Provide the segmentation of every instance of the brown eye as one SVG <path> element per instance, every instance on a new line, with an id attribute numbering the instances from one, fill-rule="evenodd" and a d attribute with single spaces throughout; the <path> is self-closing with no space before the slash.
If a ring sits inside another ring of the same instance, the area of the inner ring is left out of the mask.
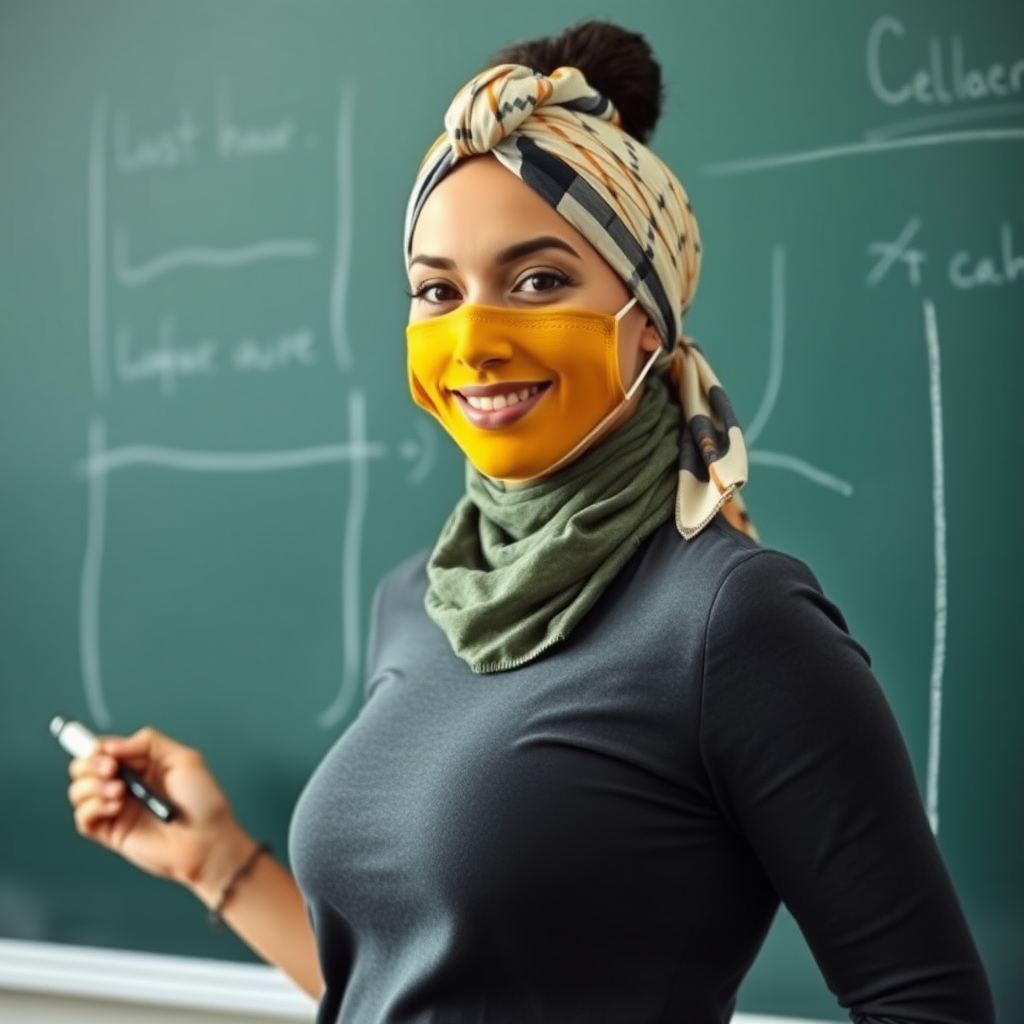
<path id="1" fill-rule="evenodd" d="M 533 271 L 522 277 L 517 284 L 516 290 L 524 292 L 537 293 L 549 292 L 568 285 L 572 282 L 564 273 L 552 270 Z"/>
<path id="2" fill-rule="evenodd" d="M 411 293 L 411 299 L 421 301 L 433 305 L 439 305 L 459 300 L 460 296 L 457 290 L 452 285 L 442 282 L 427 282 Z"/>

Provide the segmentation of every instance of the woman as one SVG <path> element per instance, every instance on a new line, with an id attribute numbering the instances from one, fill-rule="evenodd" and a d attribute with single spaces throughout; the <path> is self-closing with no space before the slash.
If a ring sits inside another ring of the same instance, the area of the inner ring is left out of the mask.
<path id="1" fill-rule="evenodd" d="M 152 872 L 182 881 L 257 950 L 320 1000 L 321 1022 L 728 1021 L 738 987 L 783 899 L 799 923 L 832 990 L 857 1021 L 985 1023 L 994 1016 L 984 973 L 926 821 L 905 750 L 864 654 L 803 564 L 758 546 L 736 493 L 747 473 L 742 434 L 706 361 L 678 332 L 696 287 L 701 252 L 697 225 L 681 185 L 644 144 L 660 108 L 660 73 L 641 37 L 593 22 L 509 51 L 454 98 L 443 135 L 425 158 L 409 204 L 405 253 L 411 289 L 408 360 L 412 398 L 439 420 L 467 456 L 467 488 L 433 550 L 396 568 L 377 591 L 365 707 L 307 784 L 292 821 L 291 858 L 298 882 L 241 829 L 199 755 L 152 731 L 106 741 L 99 755 L 73 762 L 70 794 L 79 830 Z M 167 828 L 141 812 L 113 777 L 117 759 L 139 770 L 182 808 L 181 821 Z"/>

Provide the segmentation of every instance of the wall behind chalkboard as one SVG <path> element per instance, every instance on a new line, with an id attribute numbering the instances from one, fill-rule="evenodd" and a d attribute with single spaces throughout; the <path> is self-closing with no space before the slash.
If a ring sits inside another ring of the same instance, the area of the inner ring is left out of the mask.
<path id="1" fill-rule="evenodd" d="M 45 732 L 57 711 L 122 731 L 147 721 L 202 748 L 234 798 L 242 821 L 284 851 L 289 809 L 311 768 L 357 709 L 368 603 L 376 580 L 397 560 L 432 541 L 461 484 L 460 460 L 405 394 L 400 233 L 407 188 L 451 94 L 498 46 L 599 13 L 648 34 L 665 68 L 669 103 L 653 145 L 689 186 L 706 238 L 706 270 L 690 325 L 729 388 L 753 441 L 753 479 L 746 496 L 765 540 L 807 559 L 868 649 L 902 726 L 943 848 L 996 986 L 1002 1020 L 1024 1019 L 1024 994 L 1013 960 L 1024 930 L 1021 719 L 1024 706 L 1015 649 L 1023 545 L 1014 521 L 1021 493 L 1016 471 L 1024 309 L 1024 15 L 1020 4 L 916 2 L 827 5 L 804 0 L 655 3 L 436 3 L 100 2 L 6 2 L 0 12 L 0 745 L 5 840 L 0 848 L 0 936 L 234 959 L 247 956 L 231 938 L 210 934 L 192 898 L 75 839 L 64 800 L 64 759 Z M 826 1016 L 837 1013 L 792 922 L 782 917 L 742 995 L 747 1010 Z"/>

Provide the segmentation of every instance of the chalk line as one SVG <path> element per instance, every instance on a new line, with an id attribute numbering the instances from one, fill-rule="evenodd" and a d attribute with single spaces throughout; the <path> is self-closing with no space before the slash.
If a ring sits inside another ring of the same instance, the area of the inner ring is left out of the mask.
<path id="1" fill-rule="evenodd" d="M 212 452 L 176 449 L 149 445 L 131 445 L 91 454 L 87 460 L 79 465 L 79 471 L 90 477 L 109 473 L 132 467 L 146 466 L 185 471 L 212 472 L 263 472 L 287 470 L 350 461 L 356 462 L 384 458 L 388 452 L 383 444 L 362 441 L 300 449 L 256 452 Z"/>
<path id="2" fill-rule="evenodd" d="M 821 470 L 804 460 L 785 453 L 760 450 L 748 451 L 748 462 L 787 470 L 804 477 L 814 483 L 847 497 L 851 497 L 855 491 L 853 485 L 847 481 Z"/>
<path id="3" fill-rule="evenodd" d="M 769 369 L 768 379 L 761 404 L 749 427 L 744 432 L 751 447 L 767 424 L 774 409 L 782 383 L 785 327 L 785 248 L 779 244 L 773 249 L 771 280 L 771 323 Z"/>
<path id="4" fill-rule="evenodd" d="M 94 101 L 90 135 L 87 179 L 88 245 L 89 348 L 93 390 L 97 396 L 103 397 L 108 391 L 106 323 L 106 294 L 105 153 L 107 126 L 107 107 L 104 97 L 97 97 Z"/>
<path id="5" fill-rule="evenodd" d="M 79 622 L 80 664 L 86 702 L 92 720 L 100 727 L 109 728 L 113 721 L 103 694 L 99 642 L 100 616 L 100 596 L 105 532 L 106 480 L 101 474 L 89 478 L 88 484 L 86 545 L 80 584 L 80 617 Z M 90 459 L 100 455 L 105 445 L 105 428 L 102 421 L 95 419 L 90 424 L 88 440 Z"/>
<path id="6" fill-rule="evenodd" d="M 360 659 L 362 640 L 359 611 L 361 598 L 360 589 L 360 562 L 365 515 L 368 502 L 368 473 L 365 460 L 352 460 L 351 468 L 348 514 L 346 518 L 341 566 L 342 584 L 342 631 L 343 653 L 342 679 L 335 700 L 317 716 L 317 723 L 325 729 L 337 724 L 358 695 Z M 349 435 L 356 445 L 365 445 L 366 427 L 365 402 L 362 392 L 353 391 L 350 398 L 349 411 Z"/>
<path id="7" fill-rule="evenodd" d="M 217 270 L 232 269 L 255 263 L 273 260 L 313 258 L 318 254 L 318 248 L 315 242 L 307 240 L 268 240 L 244 246 L 223 248 L 187 247 L 169 251 L 148 261 L 131 266 L 128 254 L 128 243 L 123 232 L 116 232 L 114 242 L 115 275 L 119 284 L 126 287 L 138 287 L 175 271 L 191 267 Z"/>
<path id="8" fill-rule="evenodd" d="M 944 127 L 948 125 L 999 117 L 1010 117 L 1024 113 L 1024 104 L 1011 103 L 972 109 L 965 109 L 929 115 L 893 123 L 870 130 L 864 134 L 867 139 L 878 139 L 898 137 L 905 133 L 923 128 Z"/>
<path id="9" fill-rule="evenodd" d="M 354 114 L 355 94 L 351 86 L 343 90 L 340 101 L 337 125 L 336 156 L 337 221 L 336 226 L 335 259 L 330 292 L 330 325 L 336 361 L 340 370 L 351 370 L 353 362 L 352 352 L 348 342 L 346 326 L 346 297 L 350 270 L 354 215 L 352 150 L 354 137 Z"/>
<path id="10" fill-rule="evenodd" d="M 990 142 L 1024 141 L 1024 128 L 1007 128 L 1003 129 L 985 129 L 933 134 L 894 139 L 868 139 L 857 142 L 808 150 L 712 163 L 701 167 L 701 173 L 710 177 L 735 175 L 765 170 L 773 170 L 824 161 L 896 151 L 959 144 Z"/>
<path id="11" fill-rule="evenodd" d="M 926 809 L 933 832 L 937 834 L 939 826 L 939 791 L 941 722 L 948 611 L 947 598 L 947 563 L 943 427 L 940 348 L 936 315 L 934 304 L 926 299 L 924 303 L 925 332 L 928 355 L 932 446 L 935 579 L 933 648 L 931 665 L 929 739 L 926 784 Z"/>

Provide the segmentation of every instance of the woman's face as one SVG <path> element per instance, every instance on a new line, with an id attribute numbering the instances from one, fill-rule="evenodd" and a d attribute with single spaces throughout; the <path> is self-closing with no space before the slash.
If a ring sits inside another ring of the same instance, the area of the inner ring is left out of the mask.
<path id="1" fill-rule="evenodd" d="M 464 304 L 525 309 L 568 307 L 615 315 L 632 297 L 619 277 L 581 235 L 545 201 L 493 157 L 474 157 L 455 169 L 434 190 L 422 209 L 413 233 L 408 272 L 412 295 L 410 323 L 448 314 Z M 439 387 L 448 388 L 453 401 L 473 427 L 486 427 L 488 422 L 528 416 L 540 403 L 558 403 L 560 387 L 568 388 L 571 369 L 524 358 L 505 343 L 452 353 Z M 628 389 L 651 354 L 660 347 L 660 338 L 639 306 L 633 306 L 619 322 L 619 370 L 624 391 Z M 613 429 L 629 418 L 639 398 L 639 392 L 608 428 Z M 461 385 L 472 385 L 472 394 L 458 391 Z M 502 415 L 487 410 L 492 404 Z"/>

